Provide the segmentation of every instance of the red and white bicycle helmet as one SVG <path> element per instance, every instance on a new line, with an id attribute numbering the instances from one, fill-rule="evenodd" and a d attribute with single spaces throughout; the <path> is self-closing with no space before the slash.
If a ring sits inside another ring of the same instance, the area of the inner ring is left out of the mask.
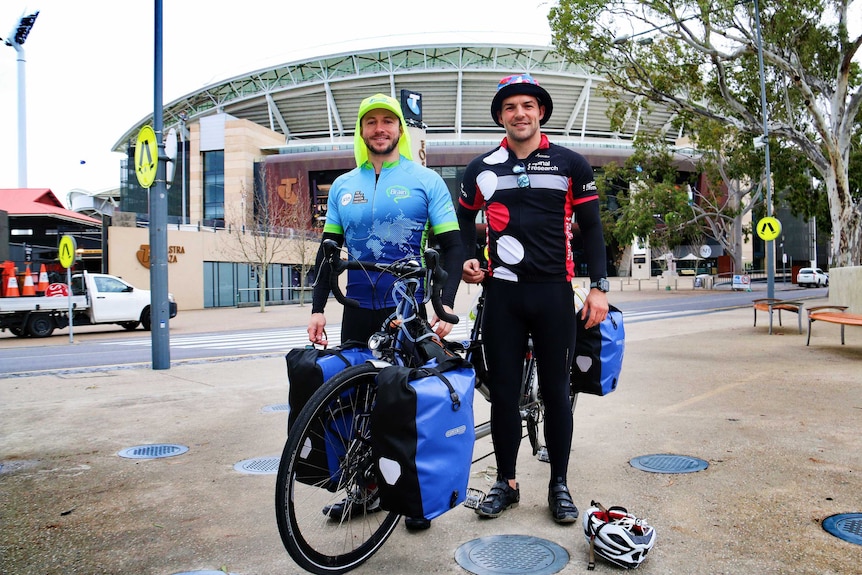
<path id="1" fill-rule="evenodd" d="M 595 569 L 595 554 L 625 569 L 637 568 L 645 559 L 656 542 L 656 530 L 643 520 L 631 514 L 623 507 L 613 506 L 606 509 L 600 503 L 592 501 L 591 506 L 583 515 L 584 534 L 590 546 L 590 559 L 588 570 Z"/>

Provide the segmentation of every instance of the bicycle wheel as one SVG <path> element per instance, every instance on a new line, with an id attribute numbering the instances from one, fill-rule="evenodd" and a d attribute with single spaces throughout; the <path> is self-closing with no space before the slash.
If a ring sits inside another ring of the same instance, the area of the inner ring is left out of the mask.
<path id="1" fill-rule="evenodd" d="M 401 516 L 380 509 L 376 494 L 376 478 L 370 440 L 370 411 L 376 397 L 376 375 L 382 369 L 367 363 L 348 368 L 330 379 L 314 393 L 291 428 L 278 469 L 275 500 L 277 521 L 281 539 L 289 555 L 302 569 L 321 575 L 344 573 L 360 565 L 374 554 L 392 533 Z M 332 509 L 340 505 L 341 513 L 334 513 Z"/>
<path id="2" fill-rule="evenodd" d="M 522 419 L 525 423 L 533 455 L 538 455 L 542 461 L 548 461 L 544 443 L 540 438 L 540 429 L 543 425 L 544 419 L 544 405 L 539 388 L 536 367 L 536 360 L 530 352 L 525 359 L 523 370 L 522 389 L 526 391 L 521 402 L 521 411 Z M 577 396 L 569 387 L 569 399 L 571 411 L 574 412 Z"/>
<path id="3" fill-rule="evenodd" d="M 544 419 L 544 405 L 539 391 L 535 359 L 530 352 L 525 359 L 522 376 L 522 388 L 525 392 L 521 402 L 521 414 L 526 426 L 528 439 L 532 448 L 533 455 L 537 455 L 544 447 L 539 437 L 539 429 Z"/>

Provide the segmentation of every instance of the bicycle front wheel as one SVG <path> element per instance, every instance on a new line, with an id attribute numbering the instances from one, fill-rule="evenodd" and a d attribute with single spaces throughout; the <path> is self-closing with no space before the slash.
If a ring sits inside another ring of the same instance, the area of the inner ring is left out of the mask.
<path id="1" fill-rule="evenodd" d="M 348 368 L 332 378 L 313 394 L 289 432 L 277 474 L 275 505 L 280 536 L 289 555 L 302 569 L 321 575 L 344 573 L 362 564 L 378 550 L 394 530 L 401 515 L 381 510 L 377 493 L 377 479 L 371 449 L 370 413 L 376 397 L 376 377 L 381 368 L 366 363 Z"/>

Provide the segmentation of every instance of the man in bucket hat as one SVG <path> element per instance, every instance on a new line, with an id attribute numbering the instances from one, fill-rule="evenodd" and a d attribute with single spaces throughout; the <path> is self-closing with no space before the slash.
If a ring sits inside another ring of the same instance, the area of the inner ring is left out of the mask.
<path id="1" fill-rule="evenodd" d="M 323 240 L 331 239 L 346 247 L 352 259 L 388 263 L 408 259 L 421 259 L 429 233 L 433 233 L 440 248 L 442 262 L 449 276 L 442 293 L 443 308 L 451 314 L 460 279 L 463 257 L 457 220 L 451 196 L 442 178 L 434 171 L 411 161 L 412 152 L 406 124 L 399 102 L 390 96 L 377 94 L 362 100 L 357 117 L 354 148 L 357 167 L 336 179 L 329 191 L 326 220 L 323 231 Z M 340 341 L 366 341 L 394 311 L 391 289 L 395 278 L 385 273 L 349 271 L 346 297 L 359 301 L 360 308 L 344 307 Z M 324 256 L 322 244 L 317 257 L 318 274 L 313 291 L 312 313 L 308 328 L 309 341 L 318 344 L 326 344 L 324 337 L 325 317 L 323 311 L 329 295 L 329 267 L 321 265 Z M 369 497 L 364 509 L 352 509 L 347 501 L 325 507 L 323 512 L 336 520 L 353 514 L 379 511 L 379 498 Z M 445 337 L 453 326 L 432 315 L 430 322 L 438 336 Z M 406 518 L 407 529 L 427 529 L 431 523 L 423 518 Z"/>
<path id="2" fill-rule="evenodd" d="M 480 283 L 487 273 L 483 334 L 490 381 L 492 437 L 498 466 L 497 480 L 476 513 L 489 519 L 518 504 L 520 496 L 515 470 L 521 435 L 521 419 L 518 407 L 522 364 L 528 338 L 532 336 L 540 389 L 545 405 L 545 434 L 551 470 L 547 503 L 554 521 L 565 525 L 575 522 L 579 514 L 566 484 L 573 425 L 569 399 L 570 369 L 574 353 L 576 326 L 573 292 L 574 263 L 571 246 L 573 214 L 581 231 L 592 284 L 581 312 L 588 328 L 599 324 L 608 313 L 605 246 L 592 168 L 584 157 L 571 150 L 551 143 L 540 129 L 551 117 L 553 106 L 549 93 L 528 73 L 505 77 L 499 84 L 490 108 L 493 120 L 507 132 L 500 146 L 471 161 L 465 173 L 457 212 L 465 251 L 471 255 L 476 244 L 476 212 L 484 209 L 487 221 L 487 272 L 475 258 L 464 262 L 462 278 L 469 283 Z"/>

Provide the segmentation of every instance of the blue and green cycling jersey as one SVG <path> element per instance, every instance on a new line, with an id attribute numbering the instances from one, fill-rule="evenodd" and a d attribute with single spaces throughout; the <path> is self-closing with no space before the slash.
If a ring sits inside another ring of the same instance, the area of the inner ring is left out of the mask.
<path id="1" fill-rule="evenodd" d="M 330 189 L 324 232 L 343 235 L 351 260 L 370 261 L 388 263 L 413 259 L 419 262 L 428 240 L 429 230 L 436 234 L 459 230 L 451 196 L 444 182 L 437 173 L 402 156 L 398 162 L 385 163 L 378 178 L 375 173 L 373 166 L 367 162 L 336 179 Z M 348 271 L 347 296 L 358 301 L 363 308 L 377 309 L 394 306 L 394 301 L 390 292 L 394 279 L 392 275 L 358 271 Z"/>

